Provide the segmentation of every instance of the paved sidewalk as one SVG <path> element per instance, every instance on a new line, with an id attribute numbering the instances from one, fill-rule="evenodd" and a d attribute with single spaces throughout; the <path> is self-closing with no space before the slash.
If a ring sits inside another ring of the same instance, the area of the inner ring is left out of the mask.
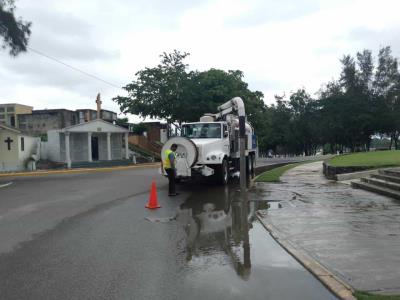
<path id="1" fill-rule="evenodd" d="M 265 183 L 257 183 L 256 187 L 263 191 L 263 200 L 281 200 L 280 205 L 273 205 L 274 208 L 262 211 L 260 215 L 284 238 L 319 262 L 344 281 L 356 289 L 389 294 L 400 294 L 400 201 L 395 200 L 360 190 L 353 189 L 348 185 L 331 181 L 325 179 L 322 173 L 322 162 L 317 162 L 299 166 L 287 172 L 281 179 L 283 183 L 279 184 Z"/>
<path id="2" fill-rule="evenodd" d="M 159 167 L 160 163 L 146 163 L 124 166 L 101 167 L 91 168 L 75 168 L 71 169 L 49 170 L 23 171 L 21 172 L 0 172 L 0 178 L 18 177 L 37 176 L 42 176 L 60 174 L 70 174 L 91 173 L 106 172 L 122 170 L 126 170 L 142 168 L 148 168 Z"/>

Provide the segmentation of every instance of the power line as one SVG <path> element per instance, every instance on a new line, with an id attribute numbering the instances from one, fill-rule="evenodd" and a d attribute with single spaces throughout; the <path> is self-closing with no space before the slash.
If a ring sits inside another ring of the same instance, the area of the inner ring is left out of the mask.
<path id="1" fill-rule="evenodd" d="M 122 89 L 122 87 L 107 81 L 97 76 L 91 74 L 78 68 L 68 64 L 41 51 L 32 48 L 28 46 L 26 46 L 26 48 L 35 53 L 46 58 L 58 63 L 75 71 L 85 75 L 94 79 L 102 82 L 115 88 Z M 0 25 L 3 29 L 8 30 L 4 25 L 0 24 Z"/>
<path id="2" fill-rule="evenodd" d="M 58 59 L 48 55 L 42 52 L 27 46 L 27 49 L 39 55 L 49 59 L 60 64 L 73 70 L 81 73 L 87 76 L 102 82 L 116 88 L 120 89 L 123 87 L 117 86 L 117 85 L 107 81 L 80 69 L 66 63 Z"/>

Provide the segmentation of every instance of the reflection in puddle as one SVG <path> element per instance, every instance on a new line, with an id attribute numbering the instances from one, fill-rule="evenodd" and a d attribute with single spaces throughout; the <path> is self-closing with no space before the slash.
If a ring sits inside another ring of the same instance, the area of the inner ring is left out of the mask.
<path id="1" fill-rule="evenodd" d="M 188 185 L 184 188 L 191 189 L 191 197 L 181 205 L 177 215 L 177 224 L 185 229 L 184 239 L 180 245 L 180 249 L 184 248 L 183 254 L 186 260 L 185 265 L 185 275 L 182 285 L 190 296 L 180 298 L 189 299 L 228 299 L 232 300 L 247 299 L 297 299 L 302 300 L 337 299 L 329 292 L 292 257 L 278 245 L 261 224 L 255 219 L 255 212 L 262 207 L 267 208 L 268 202 L 258 200 L 259 190 L 251 189 L 247 196 L 247 201 L 242 201 L 238 187 L 234 186 L 224 188 L 204 185 L 200 186 Z"/>
<path id="2" fill-rule="evenodd" d="M 217 261 L 221 264 L 228 263 L 232 265 L 238 275 L 244 279 L 249 278 L 251 267 L 249 235 L 249 229 L 252 228 L 252 223 L 255 219 L 255 211 L 259 206 L 259 202 L 255 201 L 242 201 L 241 194 L 237 191 L 237 187 L 227 187 L 210 187 L 206 193 L 199 193 L 193 192 L 191 197 L 187 201 L 181 205 L 177 218 L 185 224 L 186 238 L 186 259 L 189 264 L 196 263 L 200 260 L 210 261 L 215 260 L 217 256 L 221 259 L 220 255 L 223 254 L 223 262 Z"/>

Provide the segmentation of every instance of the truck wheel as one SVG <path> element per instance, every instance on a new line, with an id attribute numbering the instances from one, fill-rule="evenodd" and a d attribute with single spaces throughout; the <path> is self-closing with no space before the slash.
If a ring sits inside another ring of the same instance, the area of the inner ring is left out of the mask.
<path id="1" fill-rule="evenodd" d="M 224 159 L 221 164 L 216 171 L 217 171 L 216 173 L 217 177 L 216 178 L 219 184 L 224 185 L 225 185 L 228 183 L 229 179 L 229 170 L 228 161 L 225 159 Z"/>

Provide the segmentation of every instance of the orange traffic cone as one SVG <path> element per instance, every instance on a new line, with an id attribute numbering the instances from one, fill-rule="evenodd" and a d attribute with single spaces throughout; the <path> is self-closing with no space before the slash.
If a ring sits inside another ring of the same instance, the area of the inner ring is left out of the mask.
<path id="1" fill-rule="evenodd" d="M 162 207 L 158 204 L 157 195 L 156 184 L 154 180 L 154 178 L 151 185 L 151 188 L 149 200 L 146 206 L 145 207 L 150 209 L 154 209 Z"/>

